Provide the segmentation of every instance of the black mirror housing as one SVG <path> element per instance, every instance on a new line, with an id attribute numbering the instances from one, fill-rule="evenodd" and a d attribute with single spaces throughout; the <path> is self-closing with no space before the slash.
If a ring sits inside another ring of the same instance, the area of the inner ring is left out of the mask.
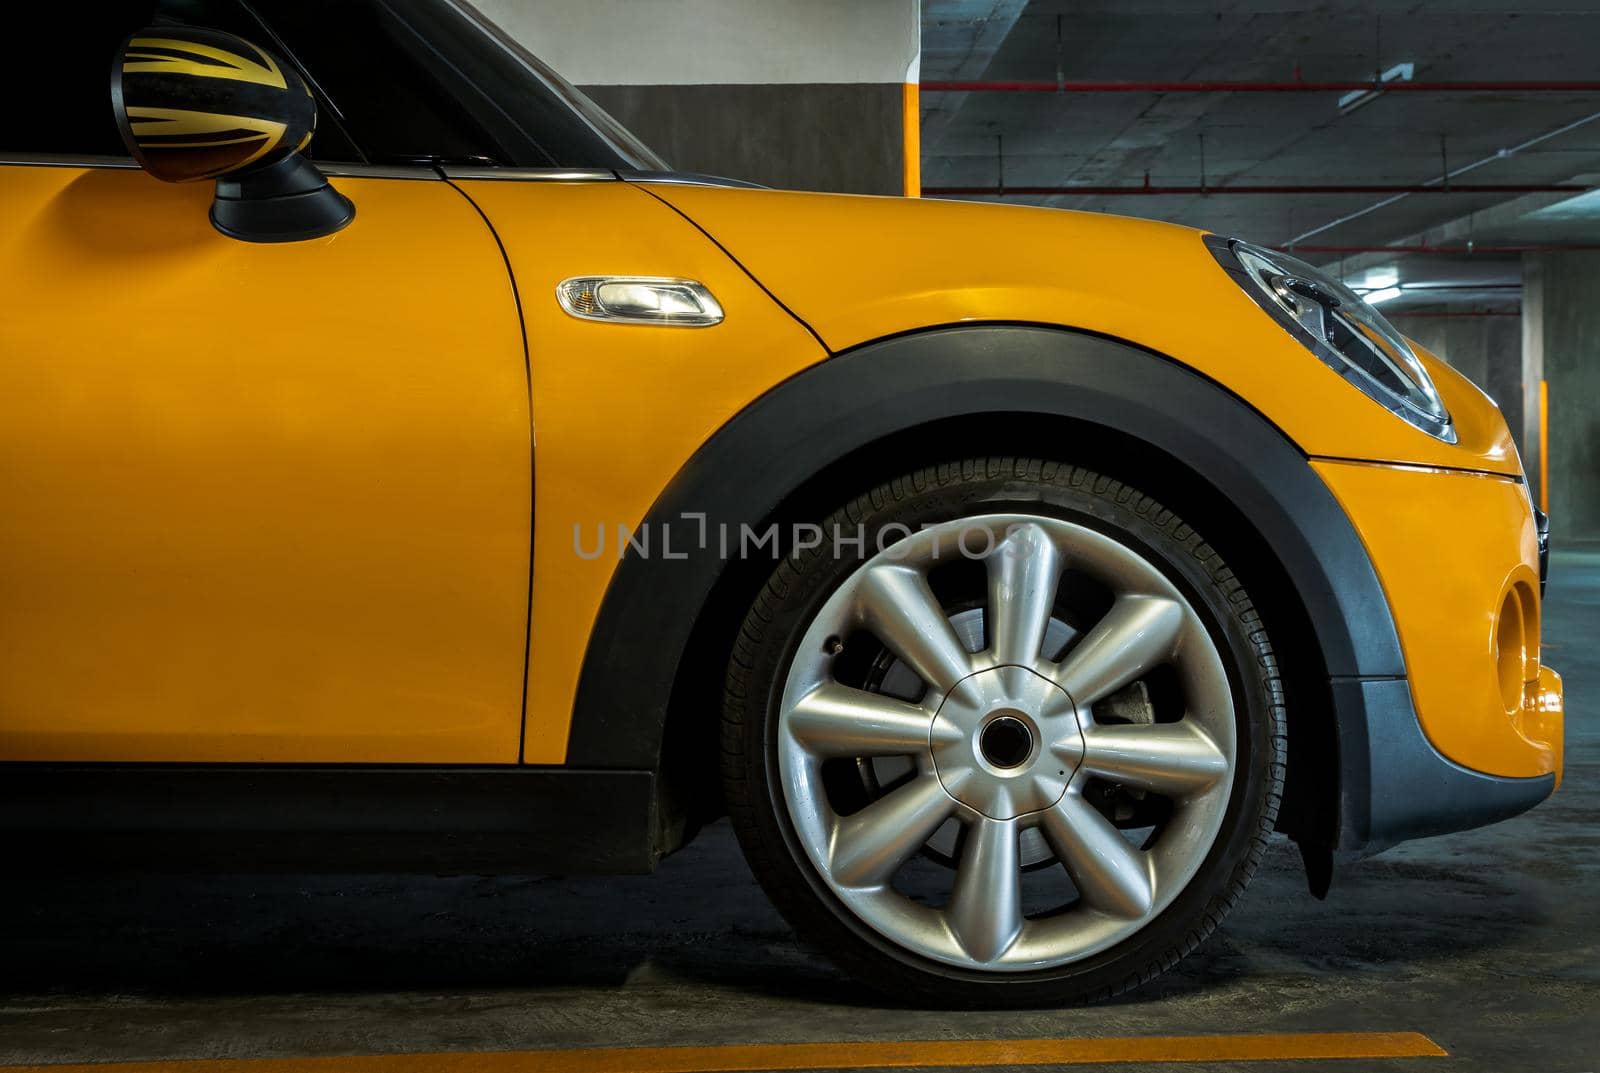
<path id="1" fill-rule="evenodd" d="M 119 50 L 111 71 L 111 98 L 119 131 L 134 158 L 151 176 L 170 183 L 217 179 L 218 189 L 211 220 L 226 235 L 248 241 L 293 241 L 330 234 L 349 224 L 355 209 L 301 153 L 309 145 L 316 123 L 316 100 L 297 72 L 270 52 L 236 36 L 207 28 L 151 27 L 132 35 Z"/>

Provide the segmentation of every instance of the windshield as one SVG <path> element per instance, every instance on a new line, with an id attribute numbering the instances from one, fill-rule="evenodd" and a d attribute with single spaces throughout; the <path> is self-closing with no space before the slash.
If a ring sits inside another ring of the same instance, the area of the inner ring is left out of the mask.
<path id="1" fill-rule="evenodd" d="M 630 131 L 585 94 L 565 80 L 561 75 L 544 63 L 464 0 L 454 4 L 476 23 L 482 31 L 569 105 L 588 124 L 629 158 L 630 163 L 622 165 L 644 170 L 669 170 L 669 165 Z"/>
<path id="2" fill-rule="evenodd" d="M 438 160 L 526 167 L 668 170 L 665 162 L 593 102 L 461 0 L 283 0 L 246 0 L 246 6 L 267 26 L 277 45 L 303 69 L 328 108 L 321 122 L 337 127 L 374 164 Z"/>

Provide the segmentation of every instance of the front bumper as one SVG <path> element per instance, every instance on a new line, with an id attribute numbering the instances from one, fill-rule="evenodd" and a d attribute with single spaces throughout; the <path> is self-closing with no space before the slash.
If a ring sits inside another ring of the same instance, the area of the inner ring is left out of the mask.
<path id="1" fill-rule="evenodd" d="M 1564 703 L 1560 677 L 1540 660 L 1541 572 L 1539 535 L 1525 486 L 1509 478 L 1461 471 L 1314 460 L 1313 466 L 1338 499 L 1362 540 L 1385 593 L 1404 654 L 1406 677 L 1335 679 L 1334 695 L 1339 711 L 1341 786 L 1339 849 L 1369 851 L 1411 838 L 1480 826 L 1528 809 L 1552 793 L 1561 778 Z"/>
<path id="2" fill-rule="evenodd" d="M 1481 827 L 1520 814 L 1547 799 L 1559 785 L 1562 706 L 1562 679 L 1552 670 L 1541 671 L 1541 707 L 1555 735 L 1557 764 L 1553 773 L 1523 779 L 1494 776 L 1463 767 L 1441 754 L 1423 734 L 1412 703 L 1408 681 L 1401 679 L 1351 679 L 1334 681 L 1334 702 L 1345 712 L 1360 712 L 1362 717 L 1340 720 L 1341 786 L 1337 849 L 1359 857 L 1375 853 L 1403 841 Z"/>

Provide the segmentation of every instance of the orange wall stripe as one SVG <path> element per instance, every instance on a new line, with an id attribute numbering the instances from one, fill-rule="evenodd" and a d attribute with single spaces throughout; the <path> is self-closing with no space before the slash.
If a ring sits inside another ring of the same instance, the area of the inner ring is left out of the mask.
<path id="1" fill-rule="evenodd" d="M 905 197 L 921 197 L 920 158 L 920 86 L 916 83 L 903 83 L 903 184 Z"/>
<path id="2" fill-rule="evenodd" d="M 1343 1032 L 1242 1035 L 778 1044 L 648 1048 L 613 1048 L 276 1059 L 239 1059 L 54 1066 L 0 1067 L 0 1073 L 300 1073 L 734 1073 L 757 1071 L 1053 1065 L 1439 1057 L 1448 1053 L 1426 1036 L 1413 1032 Z"/>

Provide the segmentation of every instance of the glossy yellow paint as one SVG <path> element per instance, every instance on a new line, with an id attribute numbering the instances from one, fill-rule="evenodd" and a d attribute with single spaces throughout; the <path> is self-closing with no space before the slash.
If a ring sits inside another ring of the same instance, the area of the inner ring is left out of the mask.
<path id="1" fill-rule="evenodd" d="M 531 470 L 526 370 L 514 300 L 494 237 L 461 195 L 441 181 L 335 180 L 359 207 L 353 224 L 328 239 L 266 246 L 225 239 L 207 223 L 210 186 L 168 186 L 135 170 L 0 166 L 0 721 L 0 760 L 515 762 L 518 756 L 526 622 Z"/>
<path id="2" fill-rule="evenodd" d="M 1556 788 L 1560 788 L 1564 775 L 1564 686 L 1561 676 L 1548 666 L 1541 666 L 1532 711 L 1526 713 L 1522 721 L 1521 732 L 1533 741 L 1547 742 L 1552 749 Z"/>
<path id="3" fill-rule="evenodd" d="M 1560 773 L 1562 730 L 1560 678 L 1542 668 L 1538 653 L 1538 576 L 1537 543 L 1527 486 L 1498 476 L 1432 469 L 1314 460 L 1313 465 L 1357 527 L 1387 596 L 1400 637 L 1413 697 L 1425 735 L 1442 754 L 1468 768 L 1497 775 L 1523 777 Z M 1498 674 L 1500 645 L 1508 641 L 1501 608 L 1518 595 L 1533 611 L 1526 613 L 1527 649 L 1507 690 Z"/>
<path id="4" fill-rule="evenodd" d="M 1129 218 L 1015 206 L 664 185 L 651 187 L 707 230 L 836 351 L 888 335 L 962 321 L 1021 321 L 1073 327 L 1113 335 L 1173 357 L 1221 383 L 1263 412 L 1308 454 L 1519 472 L 1515 448 L 1502 420 L 1474 386 L 1433 359 L 1427 359 L 1458 425 L 1459 445 L 1444 444 L 1385 411 L 1321 363 L 1259 309 L 1217 265 L 1196 231 Z"/>
<path id="5" fill-rule="evenodd" d="M 829 351 L 694 226 L 652 194 L 681 205 L 836 349 L 906 330 L 969 320 L 1034 321 L 1107 332 L 1175 356 L 1254 403 L 1310 454 L 1367 543 L 1395 615 L 1427 735 L 1452 760 L 1499 775 L 1560 771 L 1560 680 L 1533 660 L 1509 704 L 1497 671 L 1497 612 L 1514 586 L 1536 584 L 1531 512 L 1521 485 L 1460 469 L 1521 472 L 1505 423 L 1480 391 L 1424 352 L 1461 435 L 1454 447 L 1409 428 L 1310 358 L 1217 268 L 1193 231 L 1108 217 L 942 203 L 604 182 L 338 180 L 359 206 L 355 224 L 326 240 L 261 246 L 221 238 L 204 219 L 208 189 L 163 186 L 134 171 L 0 167 L 0 194 L 17 224 L 0 235 L 0 730 L 0 759 L 478 763 L 563 762 L 575 691 L 593 623 L 628 533 L 708 436 L 757 397 Z M 580 321 L 559 310 L 555 286 L 568 276 L 609 273 L 689 277 L 707 284 L 728 314 L 716 328 L 645 327 Z M 493 221 L 517 280 L 515 297 L 495 240 L 468 198 Z"/>
<path id="6" fill-rule="evenodd" d="M 1559 757 L 1559 711 L 1552 718 L 1549 690 L 1540 695 L 1537 657 L 1509 705 L 1499 699 L 1495 620 L 1510 585 L 1538 586 L 1531 511 L 1514 442 L 1497 408 L 1480 390 L 1434 355 L 1418 349 L 1454 419 L 1459 442 L 1445 444 L 1390 414 L 1311 356 L 1252 302 L 1216 264 L 1195 231 L 1126 218 L 992 205 L 664 186 L 653 188 L 712 234 L 836 351 L 905 331 L 965 322 L 1010 321 L 1053 324 L 1112 335 L 1170 356 L 1227 387 L 1272 420 L 1308 455 L 1402 467 L 1316 462 L 1366 542 L 1395 613 L 1417 704 L 1429 739 L 1449 757 L 1476 770 L 1505 775 L 1537 775 L 1555 770 Z"/>
<path id="7" fill-rule="evenodd" d="M 618 527 L 630 532 L 697 448 L 729 419 L 773 385 L 827 356 L 823 348 L 705 236 L 671 209 L 640 189 L 620 182 L 560 183 L 481 180 L 458 183 L 492 220 L 511 260 L 526 321 L 532 373 L 536 459 L 534 585 L 524 757 L 528 763 L 563 763 L 577 681 L 595 617 L 618 560 Z M 570 317 L 556 304 L 556 286 L 565 278 L 593 273 L 685 277 L 705 283 L 726 311 L 724 323 L 707 329 L 597 323 Z M 678 537 L 695 533 L 690 521 Z"/>

